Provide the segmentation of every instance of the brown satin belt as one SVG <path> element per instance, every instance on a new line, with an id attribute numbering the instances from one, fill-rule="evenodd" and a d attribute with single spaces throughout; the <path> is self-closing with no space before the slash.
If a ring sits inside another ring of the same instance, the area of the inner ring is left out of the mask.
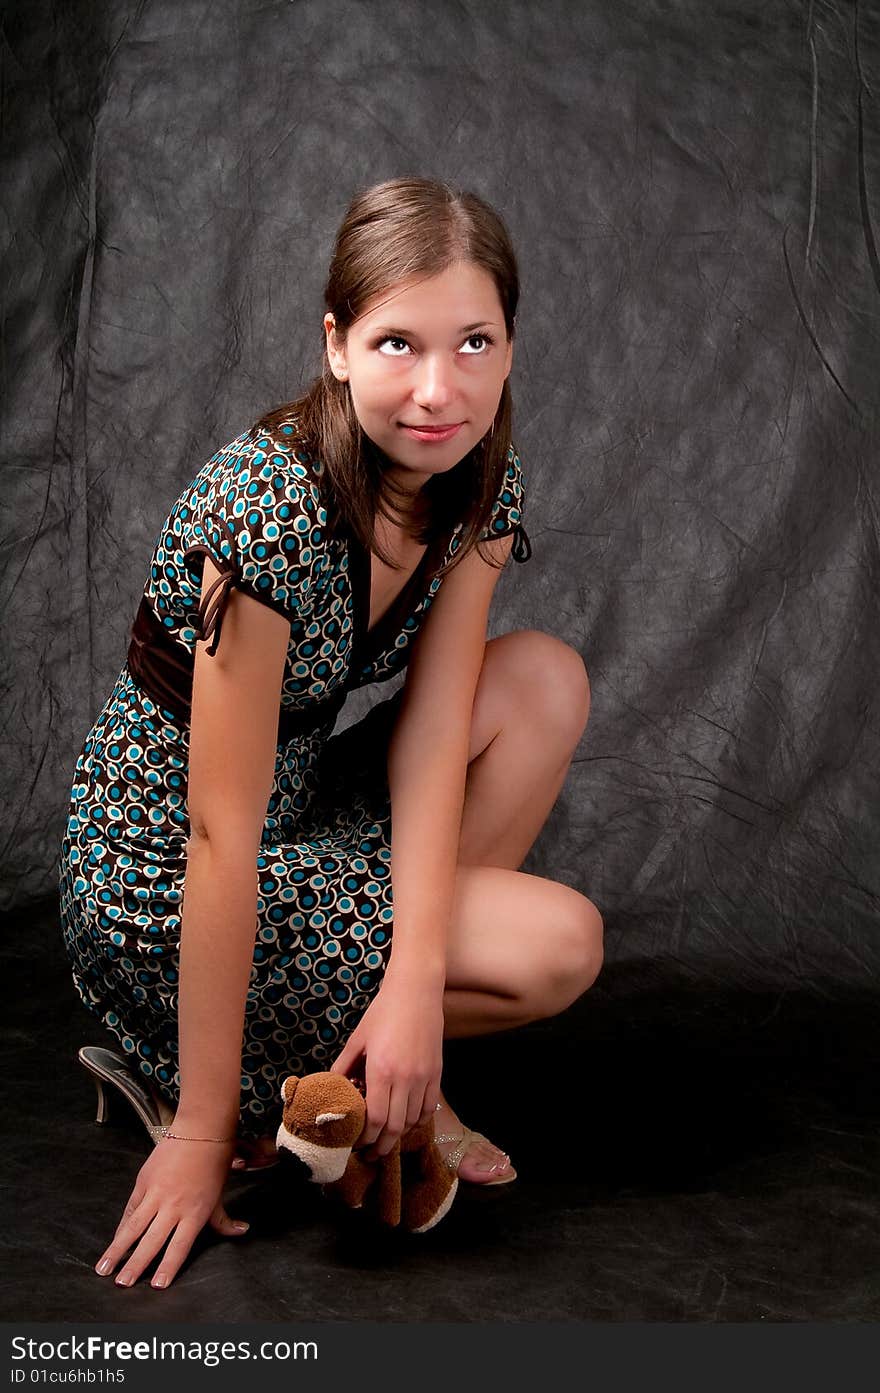
<path id="1" fill-rule="evenodd" d="M 137 684 L 155 701 L 172 711 L 188 724 L 191 718 L 191 701 L 194 655 L 172 639 L 144 595 L 141 599 L 132 629 L 127 658 L 129 672 Z M 241 576 L 237 561 L 218 555 L 206 545 L 197 542 L 187 549 L 184 559 L 203 552 L 220 572 L 203 597 L 194 620 L 194 627 L 199 640 L 212 640 L 205 652 L 214 657 L 220 640 L 223 619 L 231 590 Z M 278 739 L 285 742 L 294 735 L 308 733 L 336 716 L 345 703 L 347 683 L 326 699 L 301 710 L 280 706 Z M 524 526 L 518 523 L 514 528 L 513 559 L 518 562 L 529 560 L 533 551 Z M 209 512 L 205 520 L 215 520 L 221 529 L 231 526 L 219 513 Z"/>

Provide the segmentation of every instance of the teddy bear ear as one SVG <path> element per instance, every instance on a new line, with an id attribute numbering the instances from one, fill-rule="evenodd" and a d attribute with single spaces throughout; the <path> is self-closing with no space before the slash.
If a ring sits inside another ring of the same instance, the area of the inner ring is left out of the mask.
<path id="1" fill-rule="evenodd" d="M 300 1080 L 298 1076 L 294 1075 L 290 1075 L 283 1081 L 281 1089 L 281 1100 L 283 1104 L 289 1103 L 293 1097 Z"/>

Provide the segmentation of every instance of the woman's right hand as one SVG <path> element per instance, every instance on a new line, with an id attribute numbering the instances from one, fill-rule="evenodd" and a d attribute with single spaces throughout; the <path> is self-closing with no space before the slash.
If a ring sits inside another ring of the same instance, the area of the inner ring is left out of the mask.
<path id="1" fill-rule="evenodd" d="M 165 1252 L 150 1282 L 155 1289 L 168 1286 L 185 1260 L 194 1241 L 206 1223 L 222 1236 L 233 1237 L 245 1233 L 249 1225 L 229 1218 L 221 1199 L 235 1143 L 217 1144 L 166 1138 L 158 1144 L 142 1166 L 113 1239 L 94 1270 L 107 1276 L 133 1247 L 117 1276 L 117 1285 L 134 1285 L 147 1266 L 165 1246 Z"/>

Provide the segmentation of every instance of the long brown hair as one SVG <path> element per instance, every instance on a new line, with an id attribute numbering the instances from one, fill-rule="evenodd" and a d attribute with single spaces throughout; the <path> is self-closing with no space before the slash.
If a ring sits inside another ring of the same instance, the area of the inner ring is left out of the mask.
<path id="1" fill-rule="evenodd" d="M 508 340 L 513 338 L 519 293 L 518 267 L 508 233 L 498 213 L 477 195 L 425 177 L 403 177 L 379 183 L 355 195 L 338 230 L 324 292 L 325 305 L 335 318 L 337 339 L 344 344 L 348 329 L 373 297 L 416 275 L 433 277 L 459 261 L 479 266 L 492 275 L 498 291 Z M 367 551 L 373 544 L 373 525 L 377 511 L 387 514 L 395 496 L 383 467 L 384 454 L 365 435 L 356 416 L 347 382 L 336 379 L 329 365 L 323 328 L 321 332 L 322 371 L 301 397 L 270 412 L 257 424 L 262 433 L 273 431 L 285 423 L 294 423 L 305 446 L 314 450 L 322 466 L 329 528 L 346 522 Z M 512 406 L 509 381 L 505 379 L 492 428 L 453 469 L 429 478 L 420 492 L 422 506 L 411 535 L 421 543 L 430 543 L 462 524 L 454 565 L 473 549 L 487 524 L 506 471 L 511 440 Z M 396 563 L 377 548 L 377 553 L 390 567 Z"/>

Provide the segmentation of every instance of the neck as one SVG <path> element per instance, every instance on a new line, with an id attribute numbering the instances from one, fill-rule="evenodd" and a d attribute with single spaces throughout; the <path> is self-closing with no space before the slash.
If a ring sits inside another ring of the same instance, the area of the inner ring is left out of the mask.
<path id="1" fill-rule="evenodd" d="M 397 498 L 382 498 L 379 503 L 377 511 L 384 518 L 394 527 L 411 536 L 415 536 L 426 514 L 426 508 L 420 505 L 417 499 L 411 506 L 402 502 Z"/>
<path id="2" fill-rule="evenodd" d="M 429 502 L 423 491 L 424 484 L 412 485 L 408 479 L 402 479 L 394 469 L 383 469 L 380 510 L 395 524 L 407 530 L 412 530 L 418 527 L 429 511 Z"/>
<path id="3" fill-rule="evenodd" d="M 414 532 L 430 514 L 430 500 L 424 490 L 431 476 L 421 478 L 413 471 L 401 467 L 371 441 L 367 441 L 364 447 L 371 455 L 378 474 L 381 480 L 379 510 L 390 522 L 408 532 Z"/>

